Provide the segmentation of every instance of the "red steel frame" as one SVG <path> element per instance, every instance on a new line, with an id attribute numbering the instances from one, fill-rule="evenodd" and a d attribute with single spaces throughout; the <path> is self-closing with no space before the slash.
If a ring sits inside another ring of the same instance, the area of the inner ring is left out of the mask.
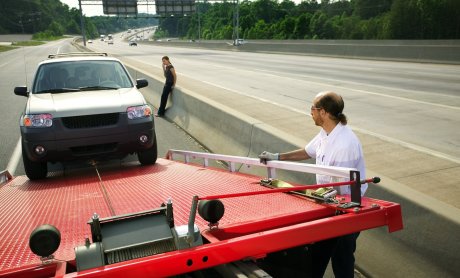
<path id="1" fill-rule="evenodd" d="M 363 198 L 360 208 L 342 209 L 343 214 L 335 215 L 337 210 L 336 205 L 323 205 L 304 197 L 282 193 L 259 195 L 264 197 L 263 201 L 275 202 L 288 200 L 291 204 L 305 204 L 306 209 L 294 210 L 290 213 L 284 213 L 262 216 L 255 220 L 235 217 L 235 222 L 228 221 L 222 224 L 217 228 L 207 228 L 205 222 L 201 219 L 197 219 L 202 235 L 207 241 L 204 245 L 142 258 L 79 272 L 66 273 L 66 269 L 75 269 L 75 261 L 71 259 L 63 261 L 54 261 L 48 264 L 21 265 L 15 268 L 0 269 L 0 277 L 142 277 L 146 276 L 155 277 L 166 277 L 194 271 L 244 259 L 255 259 L 264 257 L 269 253 L 363 230 L 384 226 L 388 226 L 389 232 L 393 232 L 403 228 L 400 204 L 368 198 Z M 201 167 L 187 165 L 180 162 L 175 162 L 159 159 L 156 167 L 168 166 L 161 170 L 167 172 L 169 167 L 171 177 L 177 176 L 177 168 L 187 172 L 189 168 L 201 171 Z M 218 180 L 222 178 L 230 180 L 230 176 L 238 176 L 238 183 L 246 179 L 251 184 L 260 178 L 242 174 L 233 174 L 217 169 L 211 169 L 211 179 Z M 179 224 L 183 224 L 189 215 L 180 216 Z M 131 176 L 125 174 L 132 178 L 138 178 L 137 172 Z M 237 195 L 238 189 L 227 193 Z M 275 195 L 276 199 L 269 199 L 267 195 Z M 188 196 L 189 208 L 193 199 Z M 114 181 L 120 173 L 115 173 Z M 205 197 L 206 191 L 199 193 Z M 231 204 L 226 203 L 229 207 L 233 209 Z M 345 197 L 345 201 L 349 201 L 349 197 Z M 261 191 L 267 190 L 262 186 Z M 259 200 L 254 197 L 253 202 Z M 177 208 L 174 215 L 177 216 Z M 123 178 L 127 177 L 122 173 Z"/>

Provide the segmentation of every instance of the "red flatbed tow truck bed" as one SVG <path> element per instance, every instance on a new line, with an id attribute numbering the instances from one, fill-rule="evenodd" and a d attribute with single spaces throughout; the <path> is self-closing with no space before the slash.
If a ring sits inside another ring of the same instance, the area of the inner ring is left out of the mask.
<path id="1" fill-rule="evenodd" d="M 179 151 L 170 151 L 167 159 L 159 159 L 154 166 L 140 166 L 136 164 L 129 164 L 118 167 L 107 167 L 92 171 L 82 170 L 73 172 L 68 175 L 58 174 L 41 181 L 29 181 L 25 176 L 11 177 L 4 175 L 5 182 L 0 185 L 0 276 L 11 277 L 104 277 L 161 277 L 177 275 L 245 259 L 259 259 L 273 252 L 318 241 L 324 239 L 382 226 L 388 226 L 389 233 L 403 228 L 400 204 L 362 197 L 360 206 L 348 209 L 339 209 L 336 204 L 325 204 L 304 196 L 282 192 L 266 192 L 275 190 L 259 185 L 262 177 L 207 167 L 208 159 L 226 160 L 231 171 L 237 163 L 267 167 L 269 177 L 279 168 L 308 172 L 301 163 L 279 162 L 270 162 L 265 165 L 254 159 Z M 88 222 L 95 212 L 102 219 L 156 209 L 169 198 L 174 208 L 174 226 L 190 226 L 190 218 L 196 224 L 203 239 L 203 244 L 108 264 L 90 269 L 77 270 L 76 246 L 85 246 L 85 238 L 92 239 L 92 230 Z M 51 224 L 60 231 L 61 241 L 53 259 L 43 260 L 29 249 L 29 237 L 35 228 L 44 224 Z M 193 200 L 213 199 L 218 195 L 226 211 L 218 224 L 211 229 L 208 222 L 198 215 L 194 217 Z M 204 165 L 186 163 L 191 159 L 204 157 Z M 174 155 L 184 155 L 184 162 L 171 160 Z M 350 202 L 349 196 L 339 202 Z M 347 173 L 346 169 L 340 174 Z"/>

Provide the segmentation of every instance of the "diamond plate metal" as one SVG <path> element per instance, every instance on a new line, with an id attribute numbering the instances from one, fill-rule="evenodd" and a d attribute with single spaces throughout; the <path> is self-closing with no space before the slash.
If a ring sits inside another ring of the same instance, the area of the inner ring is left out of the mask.
<path id="1" fill-rule="evenodd" d="M 0 187 L 0 271 L 40 263 L 40 259 L 30 251 L 28 246 L 29 236 L 33 229 L 42 224 L 51 224 L 61 231 L 61 244 L 54 256 L 61 260 L 71 260 L 75 258 L 74 247 L 83 245 L 86 237 L 91 238 L 88 221 L 93 213 L 97 213 L 101 218 L 157 208 L 170 197 L 173 202 L 175 225 L 187 225 L 193 196 L 197 195 L 201 197 L 219 194 L 263 190 L 267 189 L 259 185 L 260 177 L 231 173 L 226 171 L 200 167 L 158 158 L 156 165 L 150 166 L 140 166 L 136 164 L 129 164 L 118 167 L 102 167 L 99 171 L 102 183 L 94 169 L 84 169 L 70 173 L 53 175 L 46 180 L 33 182 L 22 176 L 17 177 Z M 220 221 L 220 227 L 308 211 L 315 210 L 325 210 L 324 207 L 296 196 L 283 193 L 225 199 L 221 200 L 225 206 L 225 214 Z M 201 231 L 208 228 L 207 224 L 197 213 L 196 222 Z"/>

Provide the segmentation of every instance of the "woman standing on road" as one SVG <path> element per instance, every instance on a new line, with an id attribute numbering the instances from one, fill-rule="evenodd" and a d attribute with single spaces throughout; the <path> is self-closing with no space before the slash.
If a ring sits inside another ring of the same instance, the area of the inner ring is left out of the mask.
<path id="1" fill-rule="evenodd" d="M 176 75 L 175 70 L 172 64 L 171 64 L 168 56 L 164 56 L 163 58 L 162 56 L 162 66 L 164 73 L 165 78 L 166 78 L 161 98 L 160 106 L 156 115 L 154 116 L 160 117 L 164 116 L 167 102 L 170 93 L 172 93 L 176 83 Z"/>

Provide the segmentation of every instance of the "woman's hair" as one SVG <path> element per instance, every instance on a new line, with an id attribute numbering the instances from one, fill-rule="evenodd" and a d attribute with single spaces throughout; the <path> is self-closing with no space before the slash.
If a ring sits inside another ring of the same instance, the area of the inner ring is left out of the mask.
<path id="1" fill-rule="evenodd" d="M 162 60 L 166 60 L 169 61 L 169 57 L 168 56 L 164 56 L 163 55 Z"/>
<path id="2" fill-rule="evenodd" d="M 325 92 L 320 94 L 320 96 L 316 104 L 317 107 L 321 107 L 322 108 L 331 115 L 332 119 L 342 123 L 344 125 L 348 124 L 347 123 L 347 118 L 345 114 L 343 114 L 344 104 L 344 102 L 341 96 L 333 92 Z"/>

